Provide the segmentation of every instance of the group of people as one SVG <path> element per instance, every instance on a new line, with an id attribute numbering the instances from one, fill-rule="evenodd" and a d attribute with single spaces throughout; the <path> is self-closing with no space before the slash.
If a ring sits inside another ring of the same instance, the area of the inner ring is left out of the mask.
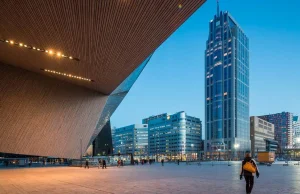
<path id="1" fill-rule="evenodd" d="M 101 165 L 103 170 L 105 168 L 106 170 L 106 162 L 103 158 L 102 161 L 100 158 L 98 161 L 98 169 L 101 168 Z M 85 168 L 88 168 L 89 170 L 89 160 L 86 160 L 85 163 Z"/>
<path id="2" fill-rule="evenodd" d="M 119 158 L 117 167 L 121 167 L 122 166 L 123 168 L 124 164 L 123 160 L 120 160 Z"/>

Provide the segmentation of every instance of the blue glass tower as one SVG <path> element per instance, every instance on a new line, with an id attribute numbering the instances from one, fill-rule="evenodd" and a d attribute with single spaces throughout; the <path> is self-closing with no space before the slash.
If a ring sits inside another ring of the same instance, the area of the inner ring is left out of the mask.
<path id="1" fill-rule="evenodd" d="M 205 127 L 206 131 L 205 138 L 205 152 L 224 151 L 246 151 L 250 150 L 250 137 L 249 114 L 249 39 L 231 15 L 227 12 L 219 12 L 219 4 L 217 14 L 209 24 L 209 35 L 206 43 L 205 58 L 205 103 L 206 107 L 205 114 Z"/>

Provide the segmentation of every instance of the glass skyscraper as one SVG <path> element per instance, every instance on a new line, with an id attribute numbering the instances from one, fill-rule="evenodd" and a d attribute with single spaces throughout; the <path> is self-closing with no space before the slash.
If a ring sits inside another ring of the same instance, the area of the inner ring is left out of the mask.
<path id="1" fill-rule="evenodd" d="M 219 12 L 219 5 L 217 13 L 209 24 L 209 35 L 206 43 L 205 58 L 205 103 L 206 107 L 205 114 L 205 127 L 206 131 L 205 136 L 205 152 L 224 151 L 250 151 L 250 136 L 249 113 L 249 40 L 238 24 L 228 12 Z"/>

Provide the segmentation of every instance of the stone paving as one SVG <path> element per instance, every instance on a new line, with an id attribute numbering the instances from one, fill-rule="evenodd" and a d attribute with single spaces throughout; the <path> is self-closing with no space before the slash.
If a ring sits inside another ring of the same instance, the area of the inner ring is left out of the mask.
<path id="1" fill-rule="evenodd" d="M 75 167 L 53 167 L 37 168 L 5 169 L 0 169 L 0 194 L 47 193 L 61 194 L 92 193 L 102 194 L 111 193 L 125 193 L 152 194 L 156 193 L 205 194 L 241 194 L 245 193 L 245 180 L 239 180 L 239 165 L 228 166 L 215 163 L 213 167 L 209 162 L 200 166 L 194 164 L 192 165 L 180 164 L 179 166 L 173 163 L 166 163 L 164 167 L 158 164 L 152 165 L 125 166 L 121 168 L 113 167 L 104 170 L 96 168 L 87 169 Z M 259 179 L 255 179 L 253 194 L 293 194 L 300 193 L 300 166 L 284 166 L 275 164 L 270 167 L 266 166 L 260 166 L 261 175 Z"/>

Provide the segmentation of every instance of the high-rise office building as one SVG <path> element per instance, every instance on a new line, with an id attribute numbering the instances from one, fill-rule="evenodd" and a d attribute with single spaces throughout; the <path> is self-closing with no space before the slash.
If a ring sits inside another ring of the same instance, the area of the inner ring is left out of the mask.
<path id="1" fill-rule="evenodd" d="M 132 154 L 135 156 L 147 156 L 148 152 L 148 125 L 146 124 L 137 124 L 133 125 L 130 125 L 125 127 L 117 128 L 113 130 L 113 146 L 114 154 L 119 154 L 117 153 L 124 154 Z"/>
<path id="2" fill-rule="evenodd" d="M 293 144 L 293 117 L 292 113 L 288 112 L 284 112 L 280 113 L 266 115 L 260 116 L 259 117 L 275 125 L 275 140 L 277 140 L 279 145 L 279 148 L 281 151 L 286 148 L 292 148 Z"/>
<path id="3" fill-rule="evenodd" d="M 254 116 L 250 117 L 250 130 L 251 148 L 251 152 L 253 157 L 255 157 L 257 152 L 264 151 L 274 151 L 274 153 L 277 149 L 277 143 L 274 139 L 274 124 L 268 122 L 258 117 Z"/>
<path id="4" fill-rule="evenodd" d="M 181 159 L 185 160 L 188 156 L 188 159 L 194 159 L 198 158 L 201 149 L 202 133 L 202 127 L 200 119 L 195 117 L 189 116 L 183 111 L 172 115 L 166 113 L 150 117 L 143 120 L 143 124 L 148 124 L 149 146 L 149 156 L 158 158 L 161 157 L 168 157 L 174 159 Z"/>
<path id="5" fill-rule="evenodd" d="M 293 116 L 293 147 L 296 148 L 300 148 L 300 120 L 299 116 Z"/>
<path id="6" fill-rule="evenodd" d="M 205 58 L 205 103 L 206 107 L 205 112 L 205 150 L 207 154 L 216 151 L 220 152 L 225 151 L 250 151 L 250 136 L 249 113 L 249 40 L 238 24 L 228 12 L 219 12 L 219 4 L 217 13 L 209 23 L 209 35 L 206 43 Z"/>

